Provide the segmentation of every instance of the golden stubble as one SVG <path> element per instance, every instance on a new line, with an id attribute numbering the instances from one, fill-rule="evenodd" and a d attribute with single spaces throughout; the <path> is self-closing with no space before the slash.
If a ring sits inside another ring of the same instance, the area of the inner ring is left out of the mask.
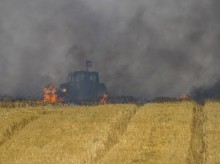
<path id="1" fill-rule="evenodd" d="M 104 105 L 92 106 L 58 106 L 54 105 L 16 108 L 0 108 L 0 163 L 196 163 L 215 163 L 219 161 L 220 145 L 219 139 L 220 106 L 220 102 L 207 101 L 204 107 L 193 102 L 183 101 L 184 102 L 149 103 L 142 106 L 138 106 L 130 104 Z"/>

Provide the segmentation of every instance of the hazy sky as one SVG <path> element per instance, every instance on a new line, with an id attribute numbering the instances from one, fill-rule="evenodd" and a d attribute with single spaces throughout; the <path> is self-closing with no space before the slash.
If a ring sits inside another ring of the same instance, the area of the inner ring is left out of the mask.
<path id="1" fill-rule="evenodd" d="M 65 82 L 68 72 L 80 69 L 84 69 L 84 61 L 88 59 L 92 60 L 94 65 L 93 70 L 99 71 L 101 80 L 106 84 L 110 92 L 117 94 L 152 97 L 157 96 L 178 96 L 184 93 L 188 93 L 192 88 L 205 85 L 211 85 L 217 81 L 220 77 L 220 29 L 220 0 L 119 0 L 0 0 L 0 95 L 5 94 L 16 96 L 40 96 L 42 88 L 47 84 L 52 82 L 58 85 L 62 82 Z"/>

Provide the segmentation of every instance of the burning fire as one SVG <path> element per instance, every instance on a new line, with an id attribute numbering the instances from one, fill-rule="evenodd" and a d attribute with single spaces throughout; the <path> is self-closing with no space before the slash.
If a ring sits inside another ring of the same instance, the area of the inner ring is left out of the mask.
<path id="1" fill-rule="evenodd" d="M 101 100 L 101 104 L 105 105 L 106 104 L 108 95 L 105 93 L 104 93 Z"/>
<path id="2" fill-rule="evenodd" d="M 189 100 L 190 99 L 188 95 L 184 94 L 180 96 L 179 99 L 182 100 Z"/>
<path id="3" fill-rule="evenodd" d="M 44 96 L 44 102 L 55 103 L 58 101 L 57 91 L 56 90 L 55 86 L 51 85 L 49 87 L 45 87 L 43 90 Z"/>

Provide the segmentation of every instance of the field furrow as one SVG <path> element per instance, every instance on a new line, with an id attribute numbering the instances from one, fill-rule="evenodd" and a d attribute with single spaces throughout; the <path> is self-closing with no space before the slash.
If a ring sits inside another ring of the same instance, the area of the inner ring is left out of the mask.
<path id="1" fill-rule="evenodd" d="M 97 156 L 92 161 L 96 162 L 104 156 L 112 147 L 118 143 L 120 138 L 126 130 L 128 125 L 130 121 L 134 116 L 136 113 L 138 109 L 138 107 L 134 107 L 134 109 L 132 110 L 124 110 L 114 119 L 113 123 L 109 125 L 107 137 L 105 137 L 104 144 L 103 148 L 97 150 L 95 154 L 97 154 Z"/>
<path id="2" fill-rule="evenodd" d="M 193 116 L 191 128 L 191 138 L 189 150 L 188 163 L 195 164 L 193 163 L 197 163 L 201 164 L 205 163 L 206 157 L 207 146 L 205 140 L 205 134 L 206 136 L 205 128 L 206 118 L 203 106 L 195 105 L 195 107 L 193 109 Z"/>
<path id="3" fill-rule="evenodd" d="M 215 102 L 211 101 L 205 104 L 205 107 L 204 107 L 207 119 L 206 124 L 206 141 L 207 145 L 206 162 L 208 164 L 219 163 L 220 159 L 220 104 L 219 102 Z"/>
<path id="4" fill-rule="evenodd" d="M 148 103 L 143 106 L 129 105 L 130 104 L 117 105 L 79 106 L 63 106 L 53 105 L 34 107 L 28 107 L 16 109 L 5 108 L 0 108 L 0 163 L 8 164 L 15 163 L 21 164 L 26 163 L 87 163 L 113 164 L 124 163 L 151 163 L 160 164 L 193 163 L 206 164 L 219 163 L 220 159 L 220 103 L 215 101 L 207 101 L 204 107 L 192 102 L 153 103 Z"/>
<path id="5" fill-rule="evenodd" d="M 43 114 L 46 113 L 41 110 L 36 110 L 36 107 L 35 110 L 23 109 L 22 110 L 10 109 L 1 108 L 0 111 L 0 146 L 8 140 L 17 132 L 23 129 L 26 125 L 35 120 L 39 118 L 41 114 Z"/>
<path id="6" fill-rule="evenodd" d="M 178 103 L 151 104 L 146 105 L 140 109 L 132 119 L 128 125 L 127 131 L 123 135 L 120 139 L 117 145 L 114 146 L 103 158 L 99 160 L 99 163 L 186 163 L 189 152 L 188 152 L 190 144 L 191 138 L 191 124 L 193 115 L 192 111 L 194 104 L 189 102 L 183 102 Z"/>
<path id="7" fill-rule="evenodd" d="M 65 107 L 61 110 L 57 110 L 51 111 L 49 115 L 45 115 L 27 125 L 18 133 L 10 139 L 10 142 L 7 142 L 0 147 L 0 163 L 24 163 L 24 161 L 28 161 L 28 163 L 88 163 L 95 162 L 95 160 L 102 156 L 117 142 L 118 138 L 123 132 L 129 120 L 135 112 L 137 107 L 134 105 L 105 105 L 107 106 L 85 107 Z"/>

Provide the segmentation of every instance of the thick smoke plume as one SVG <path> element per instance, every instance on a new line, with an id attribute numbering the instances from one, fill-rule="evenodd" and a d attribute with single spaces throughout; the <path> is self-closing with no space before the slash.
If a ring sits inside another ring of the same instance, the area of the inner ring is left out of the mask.
<path id="1" fill-rule="evenodd" d="M 220 98 L 220 82 L 218 79 L 218 81 L 214 83 L 214 84 L 210 86 L 211 85 L 199 87 L 193 89 L 190 94 L 191 94 L 191 97 L 199 102 L 204 103 L 204 102 L 206 99 L 210 99 L 219 100 Z"/>
<path id="2" fill-rule="evenodd" d="M 112 93 L 119 94 L 150 97 L 159 96 L 178 96 L 184 93 L 189 93 L 193 87 L 208 86 L 214 84 L 216 80 L 220 78 L 219 66 L 220 60 L 220 33 L 219 29 L 220 25 L 220 19 L 219 15 L 220 1 L 216 0 L 129 0 L 39 0 L 0 0 L 0 95 L 8 94 L 14 96 L 28 96 L 35 97 L 41 95 L 41 89 L 47 84 L 51 82 L 57 84 L 65 82 L 68 72 L 73 70 L 84 69 L 84 61 L 88 59 L 92 60 L 94 64 L 94 69 L 100 73 L 101 79 L 107 86 Z"/>

